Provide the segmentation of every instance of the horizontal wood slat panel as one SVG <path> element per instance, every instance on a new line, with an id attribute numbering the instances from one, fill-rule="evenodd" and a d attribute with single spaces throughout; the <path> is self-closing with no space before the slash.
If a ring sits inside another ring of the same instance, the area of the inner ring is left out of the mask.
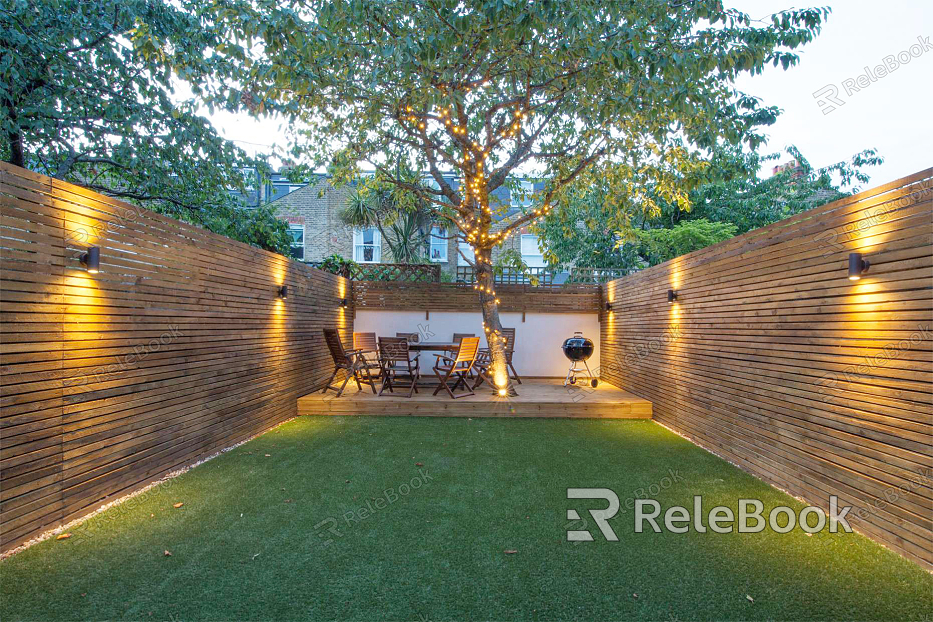
<path id="1" fill-rule="evenodd" d="M 601 290 L 612 311 L 601 310 L 601 378 L 652 402 L 654 418 L 763 479 L 825 509 L 832 494 L 854 509 L 849 515 L 853 527 L 933 570 L 933 201 L 933 173 L 931 169 L 821 207 L 606 284 Z M 872 263 L 868 273 L 855 283 L 847 278 L 848 253 L 860 252 Z M 677 301 L 667 303 L 667 290 L 677 290 Z"/>
<path id="2" fill-rule="evenodd" d="M 39 532 L 83 514 L 170 471 L 266 429 L 297 414 L 297 398 L 321 387 L 333 369 L 320 329 L 336 325 L 349 340 L 353 313 L 339 304 L 350 295 L 349 281 L 118 200 L 0 163 L 0 323 L 2 327 L 0 421 L 0 546 L 5 551 Z M 90 275 L 79 261 L 88 246 L 101 247 L 101 273 Z M 278 299 L 278 286 L 288 285 L 288 299 Z"/>
<path id="3" fill-rule="evenodd" d="M 360 309 L 381 310 L 414 310 L 443 312 L 448 311 L 479 310 L 479 297 L 472 285 L 448 283 L 413 283 L 370 281 L 354 281 L 353 285 L 354 305 Z M 590 284 L 571 284 L 541 288 L 532 286 L 499 284 L 494 288 L 501 302 L 499 306 L 501 312 L 568 313 L 597 313 L 600 302 L 599 285 Z"/>

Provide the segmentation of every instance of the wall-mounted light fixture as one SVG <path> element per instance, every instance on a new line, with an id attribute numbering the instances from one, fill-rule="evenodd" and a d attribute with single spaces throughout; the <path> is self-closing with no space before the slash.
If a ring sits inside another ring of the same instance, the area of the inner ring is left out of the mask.
<path id="1" fill-rule="evenodd" d="M 678 293 L 676 290 L 670 289 L 667 292 L 667 299 L 669 303 L 673 303 L 678 297 Z"/>
<path id="2" fill-rule="evenodd" d="M 848 279 L 853 281 L 860 280 L 862 274 L 866 273 L 869 269 L 871 263 L 867 260 L 863 259 L 861 253 L 850 253 L 849 256 Z"/>
<path id="3" fill-rule="evenodd" d="M 88 273 L 95 274 L 99 273 L 100 257 L 100 248 L 95 246 L 93 247 L 89 247 L 86 253 L 82 254 L 80 261 L 87 269 Z"/>
<path id="4" fill-rule="evenodd" d="M 288 287 L 287 285 L 283 285 L 279 287 L 278 292 L 278 297 L 282 299 L 287 299 L 288 295 Z"/>
<path id="5" fill-rule="evenodd" d="M 348 299 L 346 298 L 344 298 L 340 300 L 340 307 L 342 308 L 346 308 L 348 305 Z"/>
<path id="6" fill-rule="evenodd" d="M 607 301 L 605 304 L 605 309 L 607 312 L 612 311 L 613 306 L 612 303 Z"/>

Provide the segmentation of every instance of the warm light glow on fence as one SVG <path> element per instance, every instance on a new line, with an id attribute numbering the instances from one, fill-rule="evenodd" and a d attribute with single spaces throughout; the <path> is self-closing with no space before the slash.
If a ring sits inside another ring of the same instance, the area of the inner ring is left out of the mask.
<path id="1" fill-rule="evenodd" d="M 854 318 L 856 323 L 846 328 L 851 332 L 848 336 L 852 338 L 877 338 L 876 332 L 880 327 L 879 323 L 885 315 L 885 309 L 889 309 L 888 304 L 884 304 L 884 295 L 886 291 L 883 285 L 875 281 L 863 279 L 851 282 L 852 295 L 845 298 L 847 304 L 859 305 Z"/>

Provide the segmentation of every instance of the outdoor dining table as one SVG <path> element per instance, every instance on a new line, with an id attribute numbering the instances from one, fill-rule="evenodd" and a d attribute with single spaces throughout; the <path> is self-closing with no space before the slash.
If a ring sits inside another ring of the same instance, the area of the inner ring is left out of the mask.
<path id="1" fill-rule="evenodd" d="M 431 351 L 456 352 L 459 348 L 459 343 L 437 342 L 422 342 L 416 343 L 409 344 L 409 351 Z"/>

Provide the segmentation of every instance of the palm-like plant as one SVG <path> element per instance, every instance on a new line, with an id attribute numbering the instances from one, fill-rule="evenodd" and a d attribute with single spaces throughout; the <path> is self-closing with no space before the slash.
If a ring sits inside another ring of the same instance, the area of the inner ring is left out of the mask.
<path id="1" fill-rule="evenodd" d="M 431 222 L 429 213 L 420 202 L 412 202 L 409 197 L 400 195 L 396 188 L 381 187 L 375 184 L 361 184 L 351 192 L 346 205 L 340 216 L 346 224 L 355 227 L 374 227 L 378 229 L 386 246 L 394 262 L 407 264 L 424 263 Z"/>

